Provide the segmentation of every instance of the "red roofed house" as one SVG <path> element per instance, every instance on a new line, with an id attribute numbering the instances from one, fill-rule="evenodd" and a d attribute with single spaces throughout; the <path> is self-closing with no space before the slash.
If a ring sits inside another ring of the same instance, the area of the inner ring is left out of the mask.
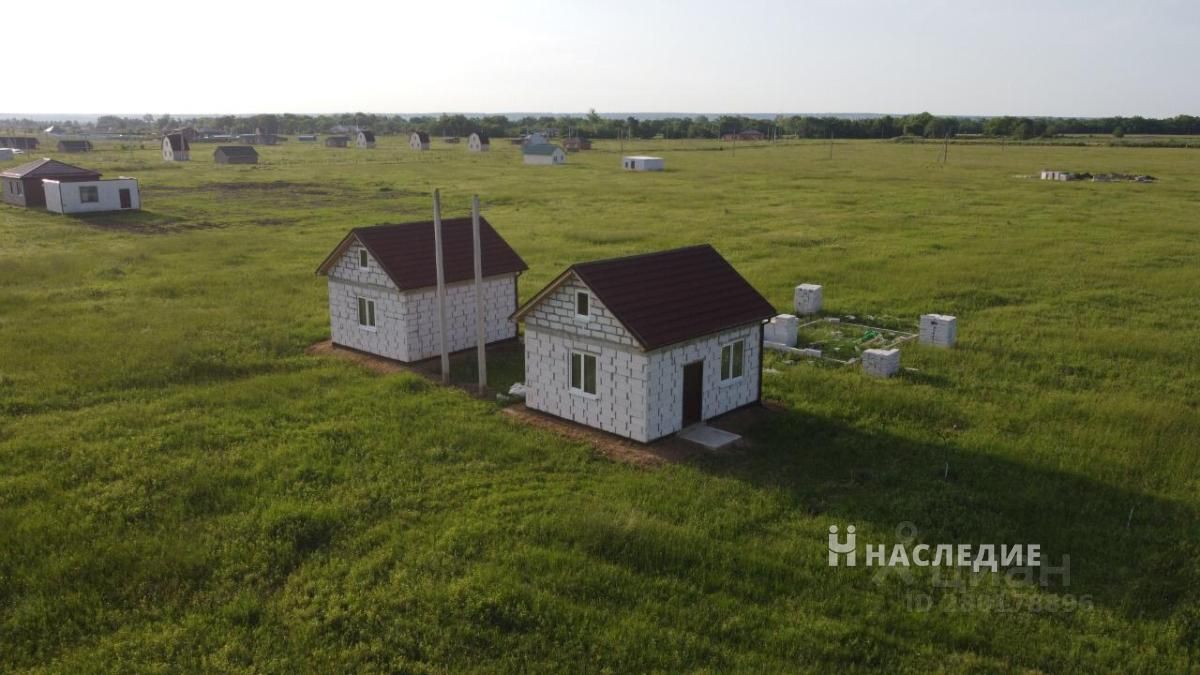
<path id="1" fill-rule="evenodd" d="M 316 271 L 328 277 L 332 339 L 334 344 L 408 363 L 440 355 L 439 323 L 436 296 L 436 269 L 433 222 L 410 223 L 357 228 L 349 232 Z M 446 285 L 447 345 L 450 352 L 476 347 L 476 332 L 472 226 L 469 218 L 443 219 L 444 274 Z M 517 333 L 512 315 L 517 305 L 517 280 L 527 265 L 484 218 L 480 226 L 486 342 L 490 343 L 515 338 Z"/>
<path id="2" fill-rule="evenodd" d="M 525 367 L 526 405 L 531 408 L 642 442 L 652 441 L 713 417 L 761 400 L 762 325 L 777 312 L 712 246 L 702 245 L 655 253 L 576 264 L 567 269 L 512 316 L 525 324 Z"/>
<path id="3" fill-rule="evenodd" d="M 3 201 L 14 205 L 30 207 L 45 206 L 46 202 L 43 180 L 48 179 L 61 182 L 97 181 L 102 175 L 98 172 L 70 165 L 48 158 L 38 160 L 7 169 L 0 173 L 0 179 L 3 183 Z"/>

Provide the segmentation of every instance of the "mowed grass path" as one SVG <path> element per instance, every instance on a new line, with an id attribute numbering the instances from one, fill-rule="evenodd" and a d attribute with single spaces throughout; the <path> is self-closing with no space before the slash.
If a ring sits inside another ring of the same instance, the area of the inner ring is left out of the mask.
<path id="1" fill-rule="evenodd" d="M 146 211 L 82 219 L 0 206 L 0 671 L 167 671 L 590 672 L 1071 671 L 1184 672 L 1189 659 L 1178 638 L 1200 586 L 1200 155 L 1188 150 L 954 145 L 944 166 L 937 146 L 857 142 L 797 143 L 732 149 L 713 142 L 647 141 L 626 149 L 665 156 L 668 172 L 622 173 L 615 142 L 570 157 L 566 167 L 525 167 L 511 145 L 477 156 L 435 140 L 432 153 L 414 154 L 396 137 L 370 152 L 290 144 L 261 150 L 263 165 L 215 167 L 209 146 L 196 144 L 191 164 L 163 164 L 154 146 L 58 158 L 140 180 Z M 328 336 L 325 284 L 312 271 L 350 227 L 427 218 L 435 186 L 448 213 L 464 213 L 477 192 L 487 217 L 530 263 L 520 291 L 526 299 L 570 262 L 710 241 L 783 312 L 796 282 L 824 283 L 827 311 L 910 320 L 930 310 L 959 316 L 960 348 L 947 352 L 906 345 L 903 364 L 918 370 L 891 381 L 868 381 L 856 370 L 772 361 L 764 395 L 787 406 L 754 432 L 749 453 L 650 470 L 609 463 L 582 446 L 518 425 L 489 404 L 406 375 L 377 376 L 349 363 L 303 356 L 304 347 Z M 893 543 L 903 522 L 914 522 L 924 543 L 1040 543 L 1050 563 L 1071 556 L 1070 586 L 1014 589 L 983 573 L 964 588 L 933 587 L 927 570 L 878 582 L 870 570 L 826 567 L 827 526 L 856 524 L 860 542 Z M 1045 168 L 1154 174 L 1158 184 L 1047 183 L 1019 177 Z M 970 602 L 1038 602 L 1050 611 L 965 611 Z M 1085 609 L 1055 612 L 1049 601 L 1067 594 L 1091 599 Z M 932 611 L 913 611 L 913 590 L 939 602 Z"/>

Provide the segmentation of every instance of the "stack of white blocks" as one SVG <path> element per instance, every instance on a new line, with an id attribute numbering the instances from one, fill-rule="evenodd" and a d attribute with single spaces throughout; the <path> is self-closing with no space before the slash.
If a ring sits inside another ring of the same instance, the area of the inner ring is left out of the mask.
<path id="1" fill-rule="evenodd" d="M 925 314 L 920 317 L 920 328 L 919 339 L 920 343 L 943 348 L 953 347 L 956 341 L 956 317 L 948 315 L 932 314 Z"/>
<path id="2" fill-rule="evenodd" d="M 794 288 L 794 303 L 795 313 L 802 316 L 816 314 L 820 312 L 822 304 L 822 286 L 814 284 L 800 284 Z"/>
<path id="3" fill-rule="evenodd" d="M 793 347 L 797 344 L 799 320 L 795 315 L 781 314 L 772 318 L 765 327 L 764 340 L 771 343 L 779 344 L 789 347 Z"/>
<path id="4" fill-rule="evenodd" d="M 900 349 L 866 349 L 862 355 L 862 362 L 864 373 L 872 377 L 887 378 L 897 374 L 900 368 Z"/>

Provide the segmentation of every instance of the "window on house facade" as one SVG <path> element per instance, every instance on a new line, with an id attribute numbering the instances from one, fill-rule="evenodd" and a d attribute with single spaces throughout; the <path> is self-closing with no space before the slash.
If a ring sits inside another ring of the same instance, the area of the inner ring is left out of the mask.
<path id="1" fill-rule="evenodd" d="M 571 370 L 570 389 L 590 395 L 595 395 L 597 390 L 596 385 L 596 355 L 574 352 L 571 356 Z"/>
<path id="2" fill-rule="evenodd" d="M 359 267 L 362 269 L 369 269 L 369 256 L 367 251 L 365 248 L 359 250 Z"/>
<path id="3" fill-rule="evenodd" d="M 723 346 L 721 354 L 721 380 L 726 381 L 736 379 L 742 377 L 744 370 L 744 340 L 739 340 Z"/>
<path id="4" fill-rule="evenodd" d="M 96 203 L 99 201 L 98 190 L 98 186 L 81 186 L 79 189 L 81 203 Z"/>
<path id="5" fill-rule="evenodd" d="M 376 325 L 375 312 L 375 301 L 367 298 L 358 297 L 358 319 L 360 327 L 368 329 L 374 329 Z"/>
<path id="6" fill-rule="evenodd" d="M 576 291 L 575 311 L 577 318 L 587 318 L 590 314 L 590 293 L 586 291 Z"/>

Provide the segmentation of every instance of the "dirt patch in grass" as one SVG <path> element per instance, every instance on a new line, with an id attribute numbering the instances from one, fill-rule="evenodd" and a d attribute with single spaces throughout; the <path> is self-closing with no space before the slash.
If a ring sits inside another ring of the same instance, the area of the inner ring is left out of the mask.
<path id="1" fill-rule="evenodd" d="M 269 182 L 230 182 L 208 183 L 203 184 L 193 189 L 214 190 L 225 192 L 245 192 L 249 191 L 270 192 L 286 192 L 290 194 L 315 195 L 327 195 L 335 193 L 326 184 L 282 181 L 273 181 Z"/>
<path id="2" fill-rule="evenodd" d="M 224 225 L 203 221 L 186 221 L 148 211 L 122 211 L 118 212 L 73 215 L 72 218 L 88 226 L 103 230 L 124 232 L 145 235 L 158 235 L 178 233 L 190 231 L 220 228 Z"/>

